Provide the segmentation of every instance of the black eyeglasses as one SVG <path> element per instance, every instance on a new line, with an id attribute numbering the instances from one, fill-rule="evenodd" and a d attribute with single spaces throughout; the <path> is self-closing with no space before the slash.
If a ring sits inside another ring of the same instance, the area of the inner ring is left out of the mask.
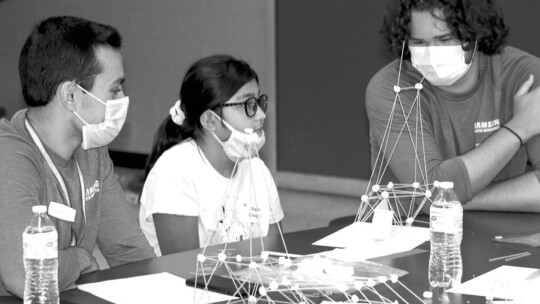
<path id="1" fill-rule="evenodd" d="M 220 105 L 224 107 L 233 106 L 239 106 L 243 105 L 245 110 L 246 115 L 249 117 L 254 117 L 257 112 L 257 108 L 260 107 L 263 112 L 266 112 L 267 107 L 268 103 L 268 96 L 265 94 L 263 94 L 258 97 L 251 97 L 245 101 L 236 103 L 231 103 Z"/>

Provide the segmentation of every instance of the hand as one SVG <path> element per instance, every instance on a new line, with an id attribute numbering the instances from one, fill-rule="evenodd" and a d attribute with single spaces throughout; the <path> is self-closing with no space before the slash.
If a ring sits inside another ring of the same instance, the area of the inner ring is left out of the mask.
<path id="1" fill-rule="evenodd" d="M 91 261 L 92 261 L 90 266 L 82 271 L 81 274 L 89 273 L 92 272 L 100 270 L 99 266 L 95 257 L 91 256 Z"/>
<path id="2" fill-rule="evenodd" d="M 93 255 L 84 249 L 79 247 L 72 247 L 67 250 L 72 250 L 76 252 L 76 256 L 78 261 L 80 262 L 81 268 L 81 274 L 87 273 L 99 270 L 99 265 L 98 267 L 97 261 L 93 256 Z"/>
<path id="3" fill-rule="evenodd" d="M 527 140 L 535 135 L 540 134 L 540 120 L 537 118 L 540 117 L 540 86 L 539 86 L 532 90 L 530 90 L 534 82 L 534 76 L 531 74 L 527 80 L 520 87 L 514 97 L 514 102 L 513 107 L 514 111 L 513 118 L 505 124 L 514 131 L 521 137 L 523 142 L 526 142 Z"/>

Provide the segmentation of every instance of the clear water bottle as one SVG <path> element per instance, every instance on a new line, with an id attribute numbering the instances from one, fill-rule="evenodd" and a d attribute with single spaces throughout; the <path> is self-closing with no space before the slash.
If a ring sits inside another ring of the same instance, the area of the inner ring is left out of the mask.
<path id="1" fill-rule="evenodd" d="M 47 207 L 42 205 L 31 207 L 34 214 L 30 223 L 23 232 L 23 251 L 25 275 L 24 303 L 55 304 L 59 303 L 58 276 L 58 234 L 53 224 L 47 215 Z"/>
<path id="2" fill-rule="evenodd" d="M 431 247 L 429 265 L 429 282 L 432 287 L 441 287 L 446 288 L 454 286 L 461 283 L 462 271 L 462 263 L 460 245 L 461 245 L 463 230 L 463 208 L 456 195 L 453 190 L 453 182 L 440 182 L 439 187 L 439 192 L 432 204 L 430 208 L 430 239 Z"/>

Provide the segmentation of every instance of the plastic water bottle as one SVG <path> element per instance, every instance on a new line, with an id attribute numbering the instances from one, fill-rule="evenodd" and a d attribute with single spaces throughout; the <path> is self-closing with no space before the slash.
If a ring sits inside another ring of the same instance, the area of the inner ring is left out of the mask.
<path id="1" fill-rule="evenodd" d="M 59 303 L 58 276 L 58 235 L 56 229 L 47 215 L 47 207 L 43 205 L 32 206 L 32 210 L 34 214 L 30 223 L 23 232 L 23 250 L 25 275 L 24 303 L 55 304 Z"/>
<path id="2" fill-rule="evenodd" d="M 461 245 L 463 230 L 463 208 L 452 188 L 453 188 L 453 182 L 441 182 L 439 192 L 430 208 L 430 239 L 431 247 L 429 265 L 429 282 L 432 287 L 441 287 L 445 288 L 454 286 L 461 283 L 462 271 L 462 263 L 460 245 Z"/>

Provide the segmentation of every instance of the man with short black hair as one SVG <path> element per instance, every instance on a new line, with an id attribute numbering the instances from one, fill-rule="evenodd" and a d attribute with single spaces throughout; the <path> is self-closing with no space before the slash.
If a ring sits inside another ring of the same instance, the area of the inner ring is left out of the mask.
<path id="1" fill-rule="evenodd" d="M 106 145 L 115 138 L 124 124 L 129 102 L 122 89 L 124 80 L 123 59 L 120 53 L 121 37 L 115 28 L 80 18 L 65 16 L 46 19 L 35 27 L 26 41 L 20 55 L 19 69 L 23 95 L 28 107 L 16 113 L 10 121 L 0 120 L 0 239 L 3 243 L 0 247 L 0 295 L 11 294 L 22 297 L 24 290 L 24 278 L 22 232 L 31 220 L 33 204 L 49 206 L 49 214 L 58 232 L 59 267 L 58 274 L 60 291 L 70 288 L 82 273 L 99 269 L 92 253 L 97 244 L 109 264 L 113 266 L 154 257 L 153 251 L 137 224 L 115 175 Z"/>

